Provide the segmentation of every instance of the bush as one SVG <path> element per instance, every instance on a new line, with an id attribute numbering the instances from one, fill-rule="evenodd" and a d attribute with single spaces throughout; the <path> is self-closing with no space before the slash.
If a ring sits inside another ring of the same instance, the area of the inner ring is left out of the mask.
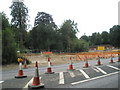
<path id="1" fill-rule="evenodd" d="M 11 30 L 9 29 L 4 29 L 6 30 L 2 30 L 2 63 L 3 65 L 12 63 L 16 63 L 17 59 L 16 45 L 15 42 L 13 34 Z"/>

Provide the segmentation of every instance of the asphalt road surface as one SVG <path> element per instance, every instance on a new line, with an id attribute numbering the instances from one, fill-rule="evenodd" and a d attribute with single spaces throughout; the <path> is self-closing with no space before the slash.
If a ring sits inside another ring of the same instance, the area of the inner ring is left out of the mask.
<path id="1" fill-rule="evenodd" d="M 40 83 L 40 84 L 44 84 L 44 88 L 90 88 L 116 88 L 116 89 L 120 88 L 120 82 L 119 84 L 120 78 L 120 62 L 117 62 L 118 58 L 114 58 L 114 63 L 111 64 L 109 63 L 110 59 L 101 59 L 101 61 L 102 65 L 98 66 L 96 66 L 97 61 L 95 60 L 91 60 L 87 63 L 89 63 L 89 67 L 87 68 L 83 68 L 85 62 L 75 63 L 74 62 L 73 66 L 75 70 L 71 71 L 67 70 L 68 66 L 68 64 L 59 65 L 55 66 L 52 66 L 52 70 L 56 73 L 52 74 L 45 74 L 46 70 L 47 72 L 47 67 L 39 67 Z M 14 78 L 17 74 L 18 70 L 16 69 L 17 70 L 6 71 L 2 71 L 2 80 L 0 81 L 0 85 L 2 85 L 3 90 L 7 88 L 27 88 L 28 90 L 28 86 L 31 82 L 32 84 L 32 79 L 35 73 L 35 68 L 29 68 L 27 69 L 23 69 L 25 75 L 27 75 L 27 78 L 18 79 Z"/>

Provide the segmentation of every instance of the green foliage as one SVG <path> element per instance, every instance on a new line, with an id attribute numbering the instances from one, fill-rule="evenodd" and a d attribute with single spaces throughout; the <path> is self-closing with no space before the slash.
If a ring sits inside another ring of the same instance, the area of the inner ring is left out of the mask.
<path id="1" fill-rule="evenodd" d="M 80 37 L 80 39 L 88 42 L 89 41 L 89 37 L 85 35 L 84 35 Z"/>
<path id="2" fill-rule="evenodd" d="M 93 33 L 92 34 L 91 36 L 87 36 L 83 35 L 80 39 L 84 40 L 88 42 L 89 42 L 90 47 L 92 45 L 99 45 L 110 44 L 116 47 L 120 47 L 120 42 L 119 44 L 120 40 L 119 37 L 120 39 L 120 25 L 114 25 L 112 28 L 111 27 L 109 32 L 103 31 L 100 35 L 99 31 L 97 34 L 97 32 Z"/>
<path id="3" fill-rule="evenodd" d="M 109 33 L 105 31 L 104 30 L 101 34 L 101 43 L 104 44 L 109 44 L 110 40 L 109 39 Z"/>
<path id="4" fill-rule="evenodd" d="M 52 15 L 49 14 L 44 12 L 38 12 L 36 17 L 35 18 L 34 27 L 36 27 L 40 25 L 40 24 L 44 24 L 45 26 L 50 25 L 52 25 L 50 26 L 56 28 L 56 26 L 54 22 L 53 21 Z"/>
<path id="5" fill-rule="evenodd" d="M 1 14 L 0 12 L 0 21 L 2 21 L 2 24 L 1 23 L 0 25 L 2 25 L 2 26 L 3 31 L 6 27 L 10 27 L 7 16 L 6 15 L 3 11 Z"/>
<path id="6" fill-rule="evenodd" d="M 111 28 L 109 33 L 105 31 L 104 30 L 101 34 L 98 32 L 92 33 L 92 35 L 90 36 L 83 35 L 79 40 L 76 36 L 76 35 L 78 31 L 77 27 L 77 23 L 73 22 L 75 21 L 67 20 L 65 20 L 60 27 L 59 29 L 53 20 L 52 15 L 51 15 L 45 12 L 38 12 L 36 17 L 35 18 L 34 26 L 33 29 L 28 32 L 26 31 L 27 29 L 28 24 L 26 23 L 29 21 L 28 18 L 28 9 L 24 4 L 23 2 L 13 2 L 10 8 L 11 10 L 11 15 L 12 17 L 11 24 L 9 24 L 8 19 L 4 13 L 0 13 L 0 20 L 2 20 L 2 31 L 3 35 L 2 39 L 3 39 L 2 45 L 3 53 L 2 58 L 3 56 L 3 62 L 1 63 L 5 64 L 9 63 L 16 62 L 17 57 L 16 52 L 16 48 L 17 46 L 17 50 L 21 50 L 22 51 L 31 49 L 39 51 L 44 51 L 63 52 L 76 52 L 87 51 L 89 46 L 91 45 L 110 44 L 111 44 L 117 47 L 120 47 L 120 27 L 119 25 L 115 25 Z M 28 61 L 30 64 L 29 60 Z M 1 17 L 2 15 L 2 19 Z"/>
<path id="7" fill-rule="evenodd" d="M 29 21 L 28 18 L 28 9 L 24 4 L 23 2 L 13 2 L 11 6 L 10 5 L 12 20 L 11 18 L 11 22 L 12 26 L 11 26 L 13 31 L 15 32 L 15 39 L 19 47 L 18 46 L 18 50 L 20 48 L 24 48 L 25 44 L 24 46 L 26 40 L 27 32 L 26 32 L 28 24 L 26 23 Z"/>
<path id="8" fill-rule="evenodd" d="M 1 17 L 2 21 L 2 48 L 1 46 L 2 50 L 2 64 L 5 64 L 12 63 L 16 62 L 17 58 L 16 49 L 16 44 L 14 40 L 14 35 L 11 29 L 10 30 L 10 26 L 8 20 L 8 19 L 5 14 L 6 13 L 1 12 L 3 13 L 0 13 L 0 16 L 3 16 Z"/>
<path id="9" fill-rule="evenodd" d="M 50 51 L 51 47 L 55 44 L 56 30 L 56 29 L 55 25 L 56 27 L 55 23 L 54 23 L 52 18 L 51 15 L 48 14 L 44 12 L 38 12 L 38 13 L 35 19 L 35 25 L 33 29 L 30 33 L 30 42 L 29 42 L 31 46 L 29 47 L 32 47 L 34 49 L 45 50 Z"/>
<path id="10" fill-rule="evenodd" d="M 72 44 L 73 49 L 72 52 L 78 52 L 87 51 L 88 47 L 89 47 L 89 43 L 83 40 L 75 39 L 73 41 L 73 46 Z"/>
<path id="11" fill-rule="evenodd" d="M 2 30 L 2 64 L 4 64 L 13 63 L 17 61 L 17 60 L 16 47 L 15 49 L 16 45 L 16 42 L 15 44 L 13 33 L 12 35 L 13 32 L 8 28 L 4 29 L 6 30 Z"/>
<path id="12" fill-rule="evenodd" d="M 25 30 L 27 28 L 28 14 L 28 10 L 26 6 L 25 6 L 23 2 L 13 2 L 11 6 L 10 5 L 11 13 L 12 17 L 11 24 L 22 30 Z"/>
<path id="13" fill-rule="evenodd" d="M 77 31 L 78 33 L 77 25 L 78 24 L 73 22 L 75 21 L 67 20 L 66 20 L 61 27 L 59 31 L 60 36 L 61 38 L 61 42 L 63 45 L 63 50 L 69 52 L 70 52 L 72 48 L 72 44 L 73 42 L 72 43 L 73 39 L 74 39 L 78 38 L 76 36 Z"/>
<path id="14" fill-rule="evenodd" d="M 110 29 L 110 34 L 109 32 L 110 36 L 109 34 L 110 42 L 111 44 L 117 47 L 120 47 L 120 25 L 115 25 L 111 28 Z"/>

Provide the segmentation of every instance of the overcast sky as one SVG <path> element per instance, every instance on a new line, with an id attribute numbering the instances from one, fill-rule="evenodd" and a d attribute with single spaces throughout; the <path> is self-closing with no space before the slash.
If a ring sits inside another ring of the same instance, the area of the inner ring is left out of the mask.
<path id="1" fill-rule="evenodd" d="M 118 1 L 120 0 L 24 0 L 24 4 L 28 7 L 29 11 L 30 21 L 30 23 L 33 27 L 34 23 L 34 20 L 37 14 L 37 12 L 45 12 L 51 14 L 56 24 L 59 26 L 64 22 L 64 20 L 70 19 L 75 21 L 78 25 L 79 32 L 77 35 L 78 38 L 83 35 L 86 34 L 86 35 L 90 35 L 95 32 L 99 32 L 101 33 L 103 31 L 109 31 L 109 30 L 113 25 L 117 25 L 118 23 Z M 10 15 L 10 11 L 9 7 L 11 6 L 12 2 L 12 0 L 0 0 L 3 3 L 0 3 L 0 12 L 3 11 L 7 14 L 8 18 L 10 18 L 9 20 L 11 19 Z"/>

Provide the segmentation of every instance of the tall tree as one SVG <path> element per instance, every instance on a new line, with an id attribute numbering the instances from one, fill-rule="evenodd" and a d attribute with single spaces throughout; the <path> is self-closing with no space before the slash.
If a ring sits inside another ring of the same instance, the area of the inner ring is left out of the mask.
<path id="1" fill-rule="evenodd" d="M 19 42 L 20 46 L 22 47 L 24 43 L 26 34 L 27 26 L 27 22 L 29 21 L 28 18 L 28 9 L 22 1 L 16 2 L 13 1 L 12 5 L 10 6 L 12 18 L 11 21 L 12 27 L 16 33 L 16 41 Z"/>
<path id="2" fill-rule="evenodd" d="M 78 32 L 77 26 L 77 22 L 76 24 L 75 22 L 70 20 L 66 20 L 61 27 L 59 31 L 60 35 L 61 35 L 62 41 L 64 48 L 65 51 L 66 49 L 67 53 L 68 51 L 69 53 L 72 46 L 72 42 L 74 38 L 78 38 L 76 37 L 76 33 Z"/>
<path id="3" fill-rule="evenodd" d="M 45 12 L 38 12 L 36 17 L 35 18 L 34 27 L 37 27 L 38 25 L 43 23 L 45 25 L 49 25 L 50 24 L 54 26 L 52 27 L 56 27 L 55 23 L 53 21 L 52 15 L 49 14 Z"/>
<path id="4" fill-rule="evenodd" d="M 8 19 L 4 13 L 0 13 L 0 16 L 2 16 L 2 28 L 3 26 L 2 31 L 2 64 L 6 64 L 16 62 L 17 57 L 16 50 L 16 44 L 14 40 L 14 34 L 10 28 L 10 26 L 8 20 Z"/>
<path id="5" fill-rule="evenodd" d="M 101 34 L 101 40 L 102 44 L 109 44 L 109 40 L 110 42 L 109 37 L 109 33 L 107 31 L 103 31 Z"/>
<path id="6" fill-rule="evenodd" d="M 0 19 L 2 22 L 2 29 L 3 31 L 6 27 L 10 27 L 7 16 L 6 15 L 3 11 L 1 14 L 0 12 L 0 15 L 1 19 Z"/>
<path id="7" fill-rule="evenodd" d="M 31 39 L 32 43 L 31 43 L 34 49 L 35 48 L 36 49 L 37 48 L 41 50 L 41 49 L 44 50 L 48 50 L 48 52 L 51 48 L 51 44 L 52 46 L 55 42 L 54 43 L 55 35 L 57 27 L 55 23 L 53 21 L 52 15 L 49 14 L 44 12 L 38 12 L 37 16 L 35 18 L 34 27 L 32 31 L 31 32 L 31 36 L 32 38 Z"/>
<path id="8" fill-rule="evenodd" d="M 102 44 L 101 39 L 101 34 L 98 32 L 97 34 L 96 32 L 91 34 L 93 35 L 89 37 L 90 39 L 89 38 L 91 45 L 98 45 Z M 91 44 L 91 42 L 92 42 L 92 43 Z"/>
<path id="9" fill-rule="evenodd" d="M 110 43 L 115 46 L 118 47 L 120 47 L 120 25 L 115 25 L 111 28 L 110 29 L 110 33 L 109 31 L 110 37 L 109 36 L 110 39 Z"/>

